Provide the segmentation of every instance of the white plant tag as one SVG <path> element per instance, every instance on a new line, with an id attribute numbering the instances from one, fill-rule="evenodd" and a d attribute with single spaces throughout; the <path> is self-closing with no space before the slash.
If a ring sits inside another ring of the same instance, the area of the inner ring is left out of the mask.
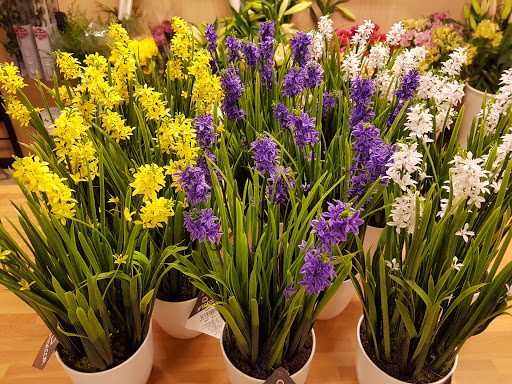
<path id="1" fill-rule="evenodd" d="M 222 330 L 225 322 L 224 321 L 217 310 L 213 307 L 214 301 L 209 296 L 202 292 L 200 292 L 197 300 L 191 313 L 190 314 L 185 327 L 186 329 L 195 330 L 220 339 Z"/>

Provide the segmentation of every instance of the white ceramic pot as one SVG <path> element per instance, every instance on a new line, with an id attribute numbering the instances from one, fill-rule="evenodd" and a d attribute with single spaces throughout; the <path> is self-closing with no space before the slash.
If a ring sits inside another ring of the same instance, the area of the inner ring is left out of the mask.
<path id="1" fill-rule="evenodd" d="M 220 337 L 220 343 L 221 349 L 225 364 L 229 380 L 231 384 L 263 384 L 266 380 L 257 379 L 247 375 L 242 372 L 235 367 L 228 358 L 225 352 L 223 345 L 223 337 Z M 316 348 L 316 338 L 314 330 L 312 330 L 313 344 L 310 357 L 302 368 L 291 376 L 292 380 L 297 384 L 304 384 L 306 380 L 315 352 Z M 224 327 L 222 333 L 224 333 Z"/>
<path id="2" fill-rule="evenodd" d="M 355 293 L 355 288 L 350 278 L 343 282 L 334 295 L 331 299 L 318 315 L 317 320 L 328 320 L 333 318 L 337 316 L 342 313 L 349 303 Z"/>
<path id="3" fill-rule="evenodd" d="M 464 91 L 465 94 L 462 102 L 465 108 L 463 118 L 459 129 L 458 138 L 461 144 L 462 149 L 467 149 L 467 142 L 472 126 L 473 120 L 482 108 L 485 93 L 474 88 L 467 83 L 465 84 Z M 488 93 L 486 101 L 490 99 L 493 95 Z"/>
<path id="4" fill-rule="evenodd" d="M 368 357 L 362 345 L 360 337 L 360 332 L 361 326 L 364 316 L 361 316 L 357 329 L 357 340 L 358 342 L 356 354 L 356 372 L 358 380 L 360 384 L 408 384 L 408 383 L 394 378 L 383 371 Z M 451 378 L 458 364 L 458 355 L 452 368 L 445 377 L 430 384 L 444 384 Z"/>
<path id="5" fill-rule="evenodd" d="M 71 379 L 74 384 L 112 384 L 116 383 L 131 384 L 146 384 L 150 376 L 153 364 L 154 351 L 153 346 L 153 333 L 151 324 L 145 340 L 139 348 L 128 360 L 117 366 L 101 372 L 93 373 L 86 373 L 74 370 L 66 365 L 61 359 L 57 351 L 56 354 L 57 359 Z"/>
<path id="6" fill-rule="evenodd" d="M 366 255 L 371 248 L 375 252 L 375 250 L 378 244 L 380 238 L 384 230 L 384 228 L 377 227 L 369 225 L 368 225 L 366 229 L 366 230 L 363 242 L 363 248 L 365 255 Z"/>
<path id="7" fill-rule="evenodd" d="M 157 299 L 155 300 L 155 304 L 153 312 L 153 318 L 164 331 L 173 337 L 180 339 L 190 339 L 199 336 L 202 332 L 186 329 L 185 326 L 188 318 L 193 309 L 197 299 L 197 297 L 186 301 L 176 302 L 169 302 Z"/>

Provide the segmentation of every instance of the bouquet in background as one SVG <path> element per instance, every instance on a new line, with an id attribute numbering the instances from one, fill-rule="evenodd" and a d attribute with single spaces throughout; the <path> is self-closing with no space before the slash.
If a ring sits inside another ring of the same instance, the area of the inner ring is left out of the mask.
<path id="1" fill-rule="evenodd" d="M 468 84 L 480 91 L 495 94 L 500 86 L 499 80 L 504 71 L 512 66 L 512 27 L 508 24 L 511 16 L 512 2 L 508 0 L 504 1 L 491 0 L 479 2 L 474 0 L 469 8 L 466 4 L 464 11 L 467 31 L 467 41 L 474 47 L 475 53 L 474 59 L 466 69 L 464 74 L 468 79 Z"/>

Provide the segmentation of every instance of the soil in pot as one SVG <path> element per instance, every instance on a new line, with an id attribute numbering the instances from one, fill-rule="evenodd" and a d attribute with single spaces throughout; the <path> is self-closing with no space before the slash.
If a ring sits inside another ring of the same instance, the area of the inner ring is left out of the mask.
<path id="1" fill-rule="evenodd" d="M 433 371 L 430 366 L 428 359 L 423 370 L 417 378 L 413 379 L 400 375 L 399 366 L 394 357 L 399 355 L 396 344 L 391 346 L 391 350 L 392 362 L 386 362 L 380 361 L 377 357 L 374 349 L 370 344 L 367 333 L 365 321 L 363 321 L 361 325 L 360 335 L 361 343 L 367 356 L 371 359 L 373 363 L 383 371 L 398 380 L 410 383 L 423 384 L 427 384 L 435 382 L 445 377 Z M 451 384 L 453 379 L 449 378 L 446 384 Z M 382 356 L 385 353 L 382 347 L 382 351 L 379 351 Z"/>
<path id="2" fill-rule="evenodd" d="M 88 373 L 93 373 L 101 371 L 90 363 L 87 357 L 80 357 L 75 352 L 66 350 L 59 344 L 57 348 L 62 361 L 69 367 L 77 371 Z M 121 364 L 130 358 L 136 351 L 132 351 L 126 337 L 120 332 L 115 333 L 111 338 L 111 343 L 114 361 L 114 365 L 111 368 Z"/>
<path id="3" fill-rule="evenodd" d="M 157 299 L 168 302 L 180 302 L 189 300 L 192 298 L 197 297 L 197 290 L 192 284 L 189 277 L 185 275 L 181 275 L 180 278 L 181 282 L 175 287 L 171 287 L 169 279 L 165 276 L 162 280 L 159 288 L 157 294 Z M 168 273 L 175 272 L 181 273 L 177 271 L 171 271 Z"/>
<path id="4" fill-rule="evenodd" d="M 252 368 L 250 364 L 245 360 L 243 356 L 233 343 L 229 342 L 225 334 L 223 337 L 223 344 L 225 352 L 231 363 L 239 370 L 245 374 L 254 378 L 264 380 L 268 379 L 272 375 L 273 371 L 268 371 L 266 368 L 268 362 L 270 358 L 268 351 L 261 356 L 261 360 L 256 369 Z M 313 338 L 310 333 L 303 347 L 294 358 L 289 361 L 283 358 L 281 365 L 291 375 L 303 368 L 311 355 L 313 344 Z"/>

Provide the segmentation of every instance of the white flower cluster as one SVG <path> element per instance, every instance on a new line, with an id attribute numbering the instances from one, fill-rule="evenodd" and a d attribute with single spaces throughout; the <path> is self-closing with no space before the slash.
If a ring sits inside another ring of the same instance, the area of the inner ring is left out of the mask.
<path id="1" fill-rule="evenodd" d="M 494 173 L 498 167 L 502 165 L 506 158 L 508 156 L 512 155 L 512 134 L 509 129 L 509 133 L 504 134 L 501 138 L 501 142 L 498 146 L 496 153 L 496 157 L 494 162 L 491 168 L 491 173 L 495 175 L 489 178 L 491 188 L 497 193 L 501 187 L 502 181 L 504 175 L 499 172 L 495 174 Z M 483 157 L 486 162 L 488 162 L 488 155 L 484 155 Z"/>
<path id="2" fill-rule="evenodd" d="M 349 52 L 351 53 L 345 54 L 343 59 L 341 69 L 343 73 L 343 77 L 344 81 L 353 80 L 358 76 L 361 70 L 361 59 L 359 55 L 354 51 Z"/>
<path id="3" fill-rule="evenodd" d="M 460 47 L 453 51 L 450 55 L 450 59 L 444 62 L 442 66 L 441 73 L 442 73 L 448 76 L 457 76 L 459 75 L 463 65 L 467 63 L 467 55 L 466 48 Z"/>
<path id="4" fill-rule="evenodd" d="M 329 41 L 333 40 L 332 39 L 333 31 L 333 22 L 329 15 L 325 15 L 320 17 L 318 24 L 318 30 L 321 35 Z"/>
<path id="5" fill-rule="evenodd" d="M 396 79 L 395 75 L 392 75 L 390 69 L 382 69 L 376 73 L 375 77 L 375 81 L 376 89 L 380 91 L 382 96 L 388 93 L 388 100 L 391 101 L 394 99 L 394 92 L 396 88 L 396 83 L 395 79 Z"/>
<path id="6" fill-rule="evenodd" d="M 421 203 L 425 199 L 419 195 L 418 191 L 414 192 L 407 190 L 407 194 L 397 197 L 392 206 L 390 217 L 391 217 L 392 221 L 388 222 L 387 225 L 396 227 L 396 230 L 399 234 L 402 229 L 406 229 L 408 233 L 413 234 L 416 223 L 416 210 L 417 198 L 419 198 L 420 204 L 419 208 L 420 218 L 423 212 L 423 207 Z"/>
<path id="7" fill-rule="evenodd" d="M 412 178 L 412 175 L 416 172 L 421 170 L 422 154 L 417 151 L 417 143 L 413 143 L 410 147 L 407 143 L 397 143 L 397 149 L 387 165 L 387 177 L 395 182 L 404 192 L 410 186 L 416 186 L 417 181 Z"/>
<path id="8" fill-rule="evenodd" d="M 377 70 L 383 68 L 387 64 L 390 57 L 390 47 L 381 42 L 378 42 L 372 46 L 369 53 L 368 59 L 368 63 L 369 67 Z"/>
<path id="9" fill-rule="evenodd" d="M 478 209 L 485 200 L 483 196 L 485 193 L 489 193 L 489 183 L 487 175 L 489 172 L 482 168 L 482 164 L 485 160 L 481 158 L 473 158 L 472 152 L 468 152 L 466 158 L 456 155 L 450 163 L 453 165 L 450 170 L 452 185 L 446 185 L 442 187 L 447 191 L 453 193 L 453 205 L 457 204 L 463 199 L 467 199 L 467 204 L 474 204 Z M 442 217 L 444 216 L 448 207 L 448 199 L 441 199 L 441 211 L 437 214 Z M 447 181 L 448 184 L 451 182 Z"/>
<path id="10" fill-rule="evenodd" d="M 355 49 L 360 56 L 364 51 L 368 42 L 369 38 L 375 27 L 374 23 L 368 20 L 365 20 L 364 24 L 360 24 L 356 32 L 352 37 L 350 43 L 351 47 L 351 51 Z"/>
<path id="11" fill-rule="evenodd" d="M 419 68 L 420 64 L 425 61 L 426 56 L 428 52 L 427 48 L 423 46 L 419 46 L 421 47 L 416 47 L 406 50 L 397 56 L 395 62 L 395 66 L 397 71 L 400 75 L 404 75 L 408 74 L 411 70 Z"/>
<path id="12" fill-rule="evenodd" d="M 512 68 L 510 68 L 504 72 L 500 78 L 500 84 L 501 86 L 497 94 L 488 102 L 487 102 L 485 107 L 478 113 L 477 118 L 480 118 L 485 130 L 486 136 L 494 132 L 499 123 L 501 115 L 505 112 L 512 103 Z"/>
<path id="13" fill-rule="evenodd" d="M 433 115 L 429 113 L 430 109 L 422 104 L 417 104 L 411 107 L 407 113 L 407 122 L 403 125 L 410 131 L 409 136 L 412 139 L 421 139 L 425 144 L 435 141 L 429 137 L 433 130 Z"/>
<path id="14" fill-rule="evenodd" d="M 402 21 L 399 22 L 394 24 L 386 35 L 386 40 L 391 46 L 400 45 L 403 36 L 406 32 L 404 25 Z"/>
<path id="15" fill-rule="evenodd" d="M 322 34 L 316 31 L 312 31 L 308 32 L 308 34 L 312 39 L 312 44 L 308 45 L 308 49 L 310 53 L 310 62 L 316 62 L 321 58 L 323 54 L 324 42 L 324 38 Z"/>

